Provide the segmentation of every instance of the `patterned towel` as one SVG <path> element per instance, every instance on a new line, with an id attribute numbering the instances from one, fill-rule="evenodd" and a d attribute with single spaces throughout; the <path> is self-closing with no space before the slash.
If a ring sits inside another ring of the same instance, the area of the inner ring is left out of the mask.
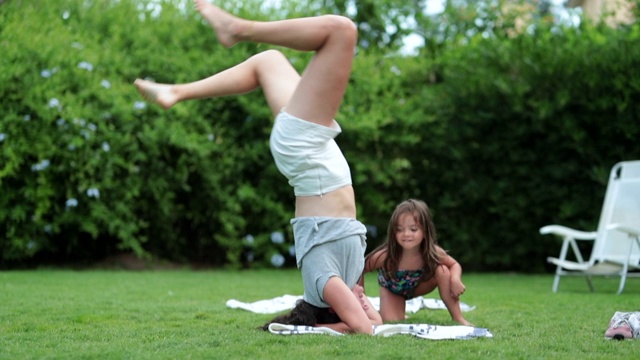
<path id="1" fill-rule="evenodd" d="M 474 339 L 480 337 L 493 337 L 492 333 L 487 329 L 468 326 L 440 326 L 425 324 L 388 324 L 373 326 L 373 335 L 386 337 L 401 334 L 411 335 L 423 339 L 437 340 L 450 339 Z M 323 334 L 338 336 L 344 335 L 341 333 L 325 327 L 320 327 L 288 325 L 273 323 L 269 325 L 269 331 L 274 334 L 281 335 Z"/>
<path id="2" fill-rule="evenodd" d="M 345 335 L 332 329 L 325 327 L 318 327 L 299 325 L 288 325 L 276 323 L 271 323 L 268 328 L 271 333 L 279 335 L 289 335 L 312 334 L 327 334 L 337 336 Z"/>
<path id="3" fill-rule="evenodd" d="M 256 313 L 265 314 L 271 314 L 293 309 L 296 303 L 303 296 L 285 295 L 284 296 L 248 303 L 232 299 L 226 302 L 226 307 L 241 309 Z M 406 313 L 415 313 L 422 309 L 446 309 L 445 304 L 439 299 L 417 297 L 406 301 Z M 379 311 L 380 301 L 379 297 L 368 297 L 375 309 Z M 461 311 L 466 312 L 474 310 L 476 306 L 470 306 L 464 303 L 460 302 Z"/>

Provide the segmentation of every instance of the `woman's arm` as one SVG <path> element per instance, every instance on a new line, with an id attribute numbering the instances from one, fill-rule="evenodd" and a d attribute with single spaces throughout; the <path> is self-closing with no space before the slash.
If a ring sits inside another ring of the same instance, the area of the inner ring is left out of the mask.
<path id="1" fill-rule="evenodd" d="M 374 307 L 367 296 L 364 294 L 364 290 L 360 285 L 355 285 L 352 289 L 353 293 L 360 302 L 362 307 L 370 321 L 372 326 L 375 325 L 380 325 L 383 323 L 380 315 Z M 350 333 L 354 332 L 347 324 L 343 322 L 328 324 L 316 324 L 316 326 L 321 327 L 326 327 L 339 332 L 344 333 Z"/>
<path id="2" fill-rule="evenodd" d="M 353 333 L 353 331 L 347 324 L 343 322 L 338 322 L 340 323 L 326 324 L 317 324 L 314 326 L 319 327 L 325 327 L 341 333 Z"/>
<path id="3" fill-rule="evenodd" d="M 359 285 L 355 285 L 352 290 L 354 294 L 359 300 L 372 325 L 382 325 L 382 320 L 381 316 L 377 310 L 376 310 L 371 302 L 364 292 L 364 288 Z"/>

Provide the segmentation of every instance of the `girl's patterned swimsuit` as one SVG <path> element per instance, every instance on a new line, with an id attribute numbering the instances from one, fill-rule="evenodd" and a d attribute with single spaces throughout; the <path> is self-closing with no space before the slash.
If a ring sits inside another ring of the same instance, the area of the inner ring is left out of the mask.
<path id="1" fill-rule="evenodd" d="M 378 282 L 380 286 L 387 289 L 393 293 L 401 296 L 406 300 L 414 297 L 414 292 L 420 281 L 423 271 L 422 269 L 416 270 L 400 270 L 396 272 L 395 278 L 391 279 L 387 278 L 384 270 L 380 269 L 378 271 Z"/>

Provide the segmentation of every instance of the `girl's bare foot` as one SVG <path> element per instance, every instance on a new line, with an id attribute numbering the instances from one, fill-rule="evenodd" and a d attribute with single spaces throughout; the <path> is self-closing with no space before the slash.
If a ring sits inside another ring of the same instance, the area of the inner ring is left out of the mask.
<path id="1" fill-rule="evenodd" d="M 172 92 L 172 85 L 162 84 L 140 79 L 136 79 L 134 84 L 143 97 L 147 100 L 158 104 L 165 109 L 167 109 L 174 105 L 178 100 L 177 96 Z"/>
<path id="2" fill-rule="evenodd" d="M 213 29 L 220 43 L 226 47 L 231 47 L 241 40 L 245 37 L 251 39 L 252 22 L 237 18 L 216 6 L 211 4 L 206 0 L 194 0 L 195 6 L 197 10 L 210 25 Z"/>
<path id="3" fill-rule="evenodd" d="M 462 325 L 469 326 L 474 326 L 474 325 L 466 320 L 467 319 L 462 318 L 460 319 L 452 319 Z"/>

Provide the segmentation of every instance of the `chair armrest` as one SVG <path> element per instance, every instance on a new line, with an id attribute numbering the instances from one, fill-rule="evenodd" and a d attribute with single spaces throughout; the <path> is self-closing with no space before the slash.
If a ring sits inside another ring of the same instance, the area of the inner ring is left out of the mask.
<path id="1" fill-rule="evenodd" d="M 581 231 L 569 228 L 565 226 L 557 225 L 548 225 L 540 228 L 539 232 L 543 235 L 548 234 L 552 234 L 564 237 L 569 237 L 578 240 L 594 240 L 597 236 L 597 232 L 589 232 Z"/>
<path id="2" fill-rule="evenodd" d="M 628 233 L 628 235 L 635 237 L 640 237 L 640 228 L 633 227 L 625 224 L 621 224 L 615 223 L 607 226 L 608 231 L 609 230 L 618 230 L 622 232 Z"/>

